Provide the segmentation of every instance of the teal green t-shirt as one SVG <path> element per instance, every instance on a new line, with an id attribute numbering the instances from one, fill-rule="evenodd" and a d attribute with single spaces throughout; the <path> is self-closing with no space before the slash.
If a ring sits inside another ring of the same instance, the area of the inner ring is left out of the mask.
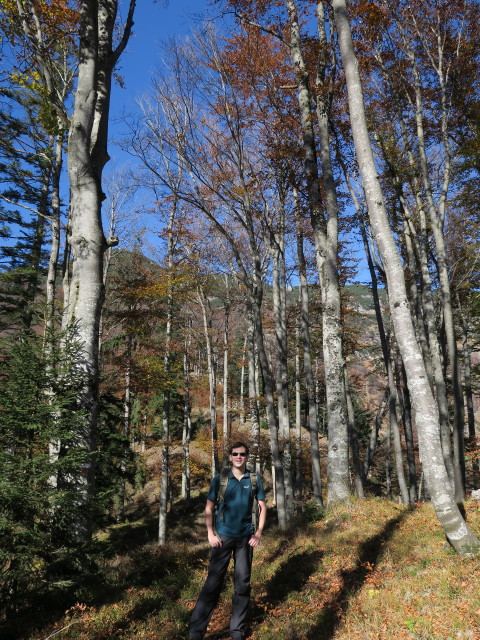
<path id="1" fill-rule="evenodd" d="M 230 470 L 229 477 L 222 504 L 218 509 L 215 521 L 215 527 L 217 534 L 232 537 L 243 537 L 250 536 L 253 532 L 252 517 L 252 507 L 253 495 L 251 482 L 248 470 L 239 481 Z M 215 502 L 217 497 L 219 488 L 220 474 L 218 474 L 213 478 L 207 498 L 211 501 Z M 265 495 L 263 486 L 260 478 L 257 473 L 257 500 L 265 500 Z"/>

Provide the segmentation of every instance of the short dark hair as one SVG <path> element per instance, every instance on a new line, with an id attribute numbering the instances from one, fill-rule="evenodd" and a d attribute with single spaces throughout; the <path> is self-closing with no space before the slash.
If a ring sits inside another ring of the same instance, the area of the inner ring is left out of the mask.
<path id="1" fill-rule="evenodd" d="M 229 446 L 229 454 L 232 455 L 233 450 L 240 447 L 243 447 L 248 455 L 249 455 L 249 446 L 243 442 L 239 441 L 238 441 Z"/>

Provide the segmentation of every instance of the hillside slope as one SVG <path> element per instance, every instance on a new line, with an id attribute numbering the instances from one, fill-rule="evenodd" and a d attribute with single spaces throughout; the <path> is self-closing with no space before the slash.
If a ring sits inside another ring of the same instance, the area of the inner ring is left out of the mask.
<path id="1" fill-rule="evenodd" d="M 318 522 L 298 521 L 285 532 L 270 526 L 254 558 L 252 604 L 249 631 L 249 640 L 414 640 L 480 640 L 480 594 L 478 588 L 480 557 L 459 558 L 447 545 L 429 504 L 411 510 L 384 500 L 374 498 L 337 508 Z M 178 503 L 170 523 L 170 544 L 160 549 L 155 544 L 155 514 L 145 519 L 112 527 L 102 537 L 101 542 L 109 552 L 95 584 L 84 588 L 83 599 L 68 612 L 33 632 L 30 622 L 17 637 L 33 640 L 44 640 L 63 628 L 58 637 L 71 640 L 135 639 L 180 640 L 188 637 L 186 629 L 189 614 L 204 578 L 208 560 L 202 514 L 204 495 L 199 495 L 189 505 Z M 210 640 L 227 639 L 232 584 L 230 577 L 206 637 Z M 480 534 L 480 507 L 471 501 L 467 506 L 469 523 Z M 18 634 L 21 623 L 17 619 L 15 629 Z"/>

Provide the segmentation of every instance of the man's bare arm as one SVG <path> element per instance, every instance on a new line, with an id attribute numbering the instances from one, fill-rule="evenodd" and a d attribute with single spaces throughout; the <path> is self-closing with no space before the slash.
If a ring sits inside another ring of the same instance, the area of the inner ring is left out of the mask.
<path id="1" fill-rule="evenodd" d="M 249 546 L 255 547 L 259 545 L 265 524 L 266 520 L 267 509 L 266 504 L 264 500 L 259 500 L 258 503 L 259 516 L 258 521 L 258 527 L 255 533 L 251 537 L 249 541 Z"/>
<path id="2" fill-rule="evenodd" d="M 215 534 L 214 527 L 214 516 L 215 502 L 207 499 L 205 510 L 205 519 L 207 530 L 208 540 L 211 547 L 218 547 L 222 546 L 222 542 L 220 538 Z"/>

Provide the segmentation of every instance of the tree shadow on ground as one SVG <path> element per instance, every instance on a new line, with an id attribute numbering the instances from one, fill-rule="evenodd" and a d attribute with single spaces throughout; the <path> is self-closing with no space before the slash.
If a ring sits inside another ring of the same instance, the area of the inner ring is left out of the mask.
<path id="1" fill-rule="evenodd" d="M 158 534 L 158 513 L 155 507 L 141 522 L 125 523 L 110 528 L 108 537 L 105 541 L 97 543 L 104 557 L 109 557 L 120 554 L 128 553 L 148 543 L 156 542 Z M 167 514 L 167 541 L 173 539 L 179 539 L 185 542 L 197 542 L 199 535 L 198 526 L 196 521 L 199 514 L 203 512 L 203 508 L 205 501 L 205 495 L 200 495 L 188 501 L 175 502 L 174 508 Z"/>
<path id="2" fill-rule="evenodd" d="M 384 552 L 385 544 L 392 536 L 395 531 L 411 511 L 407 509 L 397 517 L 389 521 L 377 535 L 371 537 L 359 546 L 359 556 L 355 567 L 340 574 L 343 582 L 342 587 L 335 597 L 323 608 L 317 619 L 315 626 L 311 628 L 308 634 L 308 640 L 332 640 L 341 622 L 342 618 L 350 600 L 360 589 L 363 585 L 368 572 L 368 565 L 377 564 Z"/>
<path id="3" fill-rule="evenodd" d="M 318 566 L 324 556 L 324 552 L 318 549 L 291 554 L 289 558 L 281 564 L 275 573 L 268 581 L 263 588 L 265 595 L 252 610 L 250 618 L 252 622 L 249 626 L 257 625 L 261 624 L 268 614 L 268 610 L 280 604 L 287 598 L 290 593 L 301 591 L 312 575 L 318 570 Z M 285 548 L 284 544 L 280 544 L 279 549 L 271 555 L 274 557 L 278 556 Z M 268 609 L 265 609 L 262 604 L 268 605 Z"/>
<path id="4" fill-rule="evenodd" d="M 272 563 L 286 551 L 291 544 L 291 539 L 285 538 L 280 541 L 277 547 L 264 561 L 267 565 Z"/>
<path id="5" fill-rule="evenodd" d="M 265 586 L 266 594 L 265 598 L 270 604 L 275 606 L 285 600 L 290 593 L 300 591 L 308 581 L 312 574 L 318 569 L 318 565 L 324 555 L 323 551 L 317 549 L 310 551 L 305 551 L 301 553 L 290 556 L 288 560 L 282 564 Z"/>
<path id="6" fill-rule="evenodd" d="M 197 532 L 200 528 L 196 521 L 203 510 L 205 496 L 201 495 L 185 503 L 177 503 L 169 516 L 167 527 L 169 538 L 174 544 L 177 539 L 192 544 L 192 549 L 186 554 L 184 549 L 176 551 L 175 546 L 155 547 L 158 531 L 158 516 L 153 513 L 138 523 L 126 523 L 110 528 L 108 537 L 94 542 L 90 553 L 94 564 L 75 577 L 71 586 L 60 590 L 32 594 L 29 603 L 22 603 L 22 608 L 8 613 L 0 624 L 0 636 L 5 640 L 15 640 L 20 637 L 29 637 L 37 629 L 47 627 L 57 621 L 69 607 L 78 601 L 90 606 L 98 607 L 111 604 L 122 599 L 127 590 L 132 587 L 147 588 L 159 582 L 159 594 L 149 593 L 129 612 L 129 620 L 134 621 L 147 617 L 155 610 L 177 599 L 182 591 L 194 577 L 195 571 L 204 566 L 207 550 L 198 546 L 200 536 Z M 124 565 L 116 578 L 104 563 L 116 558 Z"/>

